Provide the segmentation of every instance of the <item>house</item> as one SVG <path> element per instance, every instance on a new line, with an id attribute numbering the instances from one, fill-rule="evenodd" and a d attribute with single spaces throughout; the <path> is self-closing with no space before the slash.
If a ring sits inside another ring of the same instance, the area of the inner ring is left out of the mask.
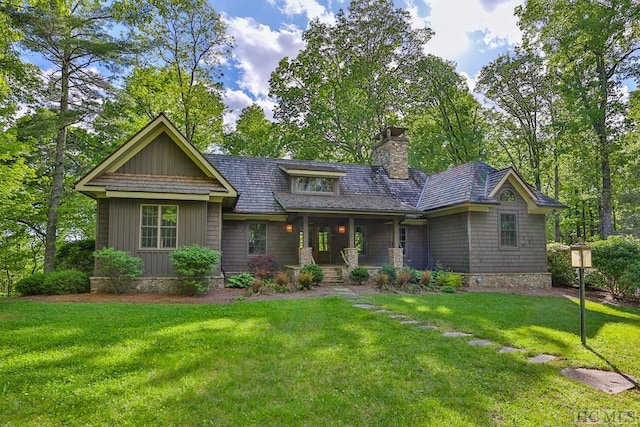
<path id="1" fill-rule="evenodd" d="M 332 267 L 343 275 L 358 265 L 374 269 L 387 263 L 399 268 L 405 265 L 418 269 L 434 269 L 437 264 L 464 274 L 467 285 L 549 287 L 551 282 L 546 260 L 545 213 L 565 207 L 526 184 L 513 168 L 497 170 L 482 162 L 472 162 L 432 175 L 408 166 L 408 140 L 404 128 L 390 127 L 378 134 L 373 166 L 297 160 L 248 157 L 199 153 L 164 115 L 160 115 L 77 182 L 75 189 L 97 200 L 96 248 L 113 247 L 143 258 L 144 274 L 134 282 L 132 291 L 169 291 L 176 280 L 169 257 L 172 250 L 179 246 L 197 244 L 222 251 L 221 270 L 216 273 L 220 285 L 221 276 L 246 271 L 251 257 L 268 254 L 293 271 L 310 262 Z M 96 277 L 92 279 L 92 290 L 100 290 L 104 279 Z"/>

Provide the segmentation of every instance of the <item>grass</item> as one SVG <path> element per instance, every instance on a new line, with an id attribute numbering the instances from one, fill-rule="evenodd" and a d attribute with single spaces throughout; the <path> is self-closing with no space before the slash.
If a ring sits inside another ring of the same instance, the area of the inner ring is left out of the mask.
<path id="1" fill-rule="evenodd" d="M 577 302 L 568 299 L 472 293 L 449 295 L 409 296 L 375 295 L 368 298 L 377 304 L 446 329 L 464 330 L 497 343 L 524 347 L 532 354 L 547 352 L 559 357 L 550 364 L 536 365 L 526 362 L 526 354 L 498 354 L 494 348 L 469 347 L 462 338 L 444 338 L 439 331 L 427 331 L 399 323 L 384 315 L 354 307 L 347 301 L 338 297 L 212 305 L 59 304 L 9 300 L 0 301 L 0 425 L 168 425 L 446 425 L 450 426 L 523 425 L 574 425 L 578 410 L 633 411 L 640 418 L 640 393 L 635 390 L 612 396 L 562 377 L 557 370 L 565 366 L 615 367 L 639 378 L 640 311 L 589 303 L 587 313 L 590 351 L 579 346 Z"/>

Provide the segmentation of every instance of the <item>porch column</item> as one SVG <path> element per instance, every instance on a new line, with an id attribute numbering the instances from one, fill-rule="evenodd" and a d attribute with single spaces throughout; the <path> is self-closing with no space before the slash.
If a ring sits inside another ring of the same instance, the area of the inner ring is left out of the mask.
<path id="1" fill-rule="evenodd" d="M 302 248 L 299 248 L 299 265 L 304 266 L 304 265 L 313 264 L 313 256 L 312 249 L 309 245 L 309 219 L 306 213 L 303 217 L 303 225 L 302 229 L 303 235 Z"/>
<path id="2" fill-rule="evenodd" d="M 304 248 L 309 247 L 309 219 L 307 214 L 304 214 L 303 217 L 303 230 L 302 228 L 303 234 L 303 240 L 302 245 Z"/>
<path id="3" fill-rule="evenodd" d="M 403 250 L 400 246 L 400 242 L 399 221 L 397 218 L 394 218 L 393 223 L 393 247 L 389 248 L 389 264 L 393 266 L 396 270 L 403 267 Z"/>
<path id="4" fill-rule="evenodd" d="M 349 235 L 348 233 L 349 238 L 348 247 L 350 248 L 354 248 L 355 246 L 355 222 L 353 217 L 349 217 L 348 230 Z"/>

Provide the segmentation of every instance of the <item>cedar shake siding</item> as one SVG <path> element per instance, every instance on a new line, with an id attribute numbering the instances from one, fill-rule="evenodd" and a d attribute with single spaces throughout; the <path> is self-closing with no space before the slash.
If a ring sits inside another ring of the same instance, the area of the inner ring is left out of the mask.
<path id="1" fill-rule="evenodd" d="M 495 273 L 526 273 L 547 272 L 545 214 L 528 214 L 526 202 L 512 186 L 507 183 L 500 189 L 500 193 L 509 188 L 516 197 L 516 203 L 503 203 L 487 212 L 471 212 L 470 223 L 471 236 L 470 241 L 471 253 L 469 258 L 471 265 L 469 272 L 474 273 L 490 272 Z M 513 248 L 500 247 L 499 222 L 499 213 L 515 213 L 517 217 L 517 246 Z"/>
<path id="2" fill-rule="evenodd" d="M 177 246 L 183 246 L 196 244 L 205 246 L 206 242 L 207 203 L 203 202 L 124 199 L 111 199 L 109 206 L 109 232 L 108 246 L 128 252 L 143 259 L 143 276 L 174 276 L 173 269 L 169 257 L 173 249 L 146 249 L 140 248 L 140 235 L 141 205 L 178 205 L 178 213 Z"/>
<path id="3" fill-rule="evenodd" d="M 436 268 L 436 263 L 441 263 L 445 269 L 450 269 L 457 272 L 469 272 L 469 256 L 468 225 L 467 220 L 469 213 L 465 212 L 456 214 L 429 219 L 429 234 L 430 268 Z"/>

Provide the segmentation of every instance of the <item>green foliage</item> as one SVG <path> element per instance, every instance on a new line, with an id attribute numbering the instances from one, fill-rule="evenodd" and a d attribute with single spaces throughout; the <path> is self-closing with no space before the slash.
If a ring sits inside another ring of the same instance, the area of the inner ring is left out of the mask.
<path id="1" fill-rule="evenodd" d="M 284 156 L 283 143 L 278 124 L 272 122 L 266 118 L 263 108 L 255 104 L 253 104 L 243 109 L 238 119 L 234 130 L 224 134 L 224 149 L 233 155 L 239 155 L 263 157 L 280 158 Z"/>
<path id="2" fill-rule="evenodd" d="M 116 250 L 112 248 L 104 248 L 93 253 L 93 255 L 97 262 L 95 272 L 96 276 L 108 278 L 112 293 L 120 293 L 126 290 L 132 279 L 142 274 L 142 258 L 131 256 L 128 252 Z"/>
<path id="3" fill-rule="evenodd" d="M 310 290 L 313 286 L 314 282 L 315 283 L 313 274 L 310 272 L 303 272 L 301 271 L 298 275 L 298 289 L 303 290 Z"/>
<path id="4" fill-rule="evenodd" d="M 611 236 L 606 240 L 596 241 L 591 244 L 592 250 L 592 263 L 595 268 L 607 277 L 607 288 L 614 296 L 623 295 L 627 290 L 619 282 L 621 277 L 640 260 L 640 240 L 631 236 Z"/>
<path id="5" fill-rule="evenodd" d="M 249 271 L 257 277 L 264 278 L 269 278 L 273 277 L 280 267 L 279 263 L 277 261 L 273 255 L 266 254 L 253 257 L 249 260 L 248 265 Z"/>
<path id="6" fill-rule="evenodd" d="M 395 282 L 397 286 L 401 288 L 412 282 L 413 276 L 410 271 L 408 271 L 404 269 L 401 269 L 397 274 Z"/>
<path id="7" fill-rule="evenodd" d="M 607 277 L 596 269 L 590 268 L 592 269 L 586 269 L 584 273 L 584 279 L 585 287 L 588 288 L 602 290 L 607 289 Z"/>
<path id="8" fill-rule="evenodd" d="M 290 283 L 291 279 L 289 275 L 285 272 L 280 271 L 276 274 L 274 278 L 274 282 L 278 285 L 280 286 L 287 287 Z"/>
<path id="9" fill-rule="evenodd" d="M 629 265 L 618 281 L 618 289 L 621 294 L 627 296 L 638 295 L 638 291 L 640 291 L 640 260 L 636 260 L 633 264 Z"/>
<path id="10" fill-rule="evenodd" d="M 226 282 L 226 287 L 231 288 L 246 288 L 250 287 L 255 277 L 250 273 L 245 272 L 229 277 Z"/>
<path id="11" fill-rule="evenodd" d="M 314 285 L 321 283 L 324 277 L 324 274 L 321 268 L 316 264 L 307 264 L 301 268 L 300 273 L 304 274 L 307 273 L 312 275 L 312 281 Z"/>
<path id="12" fill-rule="evenodd" d="M 387 264 L 380 267 L 378 271 L 378 275 L 383 274 L 385 274 L 388 278 L 389 282 L 395 282 L 396 278 L 397 275 L 396 270 L 393 266 Z"/>
<path id="13" fill-rule="evenodd" d="M 419 283 L 423 286 L 425 287 L 429 287 L 431 283 L 432 274 L 431 271 L 427 270 L 423 271 L 420 277 Z"/>
<path id="14" fill-rule="evenodd" d="M 349 273 L 349 280 L 354 283 L 361 284 L 368 281 L 370 278 L 370 274 L 369 272 L 366 268 L 359 266 L 355 268 Z"/>
<path id="15" fill-rule="evenodd" d="M 84 273 L 89 275 L 93 274 L 94 262 L 92 255 L 95 250 L 95 239 L 86 239 L 69 242 L 65 242 L 57 251 L 55 264 L 57 270 L 65 270 L 72 269 L 84 272 Z"/>
<path id="16" fill-rule="evenodd" d="M 29 276 L 23 278 L 15 283 L 15 289 L 19 294 L 24 296 L 33 295 L 39 295 L 43 293 L 42 288 L 46 275 L 42 273 L 36 273 Z"/>
<path id="17" fill-rule="evenodd" d="M 187 286 L 182 290 L 186 293 L 204 293 L 208 291 L 208 287 L 204 279 L 211 274 L 212 270 L 216 268 L 220 261 L 221 253 L 215 250 L 198 245 L 193 245 L 189 246 L 182 246 L 173 251 L 170 256 L 171 261 L 177 274 L 185 278 L 184 283 Z"/>
<path id="18" fill-rule="evenodd" d="M 63 295 L 89 292 L 90 288 L 90 281 L 88 275 L 78 270 L 63 270 L 49 273 L 46 274 L 42 285 L 42 293 L 46 295 Z"/>
<path id="19" fill-rule="evenodd" d="M 389 277 L 387 274 L 378 272 L 376 276 L 374 278 L 374 282 L 375 286 L 378 290 L 383 291 L 387 290 L 389 287 Z"/>
<path id="20" fill-rule="evenodd" d="M 571 257 L 569 248 L 565 245 L 558 243 L 549 243 L 547 246 L 547 262 L 549 273 L 551 273 L 553 286 L 571 286 L 576 284 L 576 278 L 574 269 L 571 266 Z"/>

